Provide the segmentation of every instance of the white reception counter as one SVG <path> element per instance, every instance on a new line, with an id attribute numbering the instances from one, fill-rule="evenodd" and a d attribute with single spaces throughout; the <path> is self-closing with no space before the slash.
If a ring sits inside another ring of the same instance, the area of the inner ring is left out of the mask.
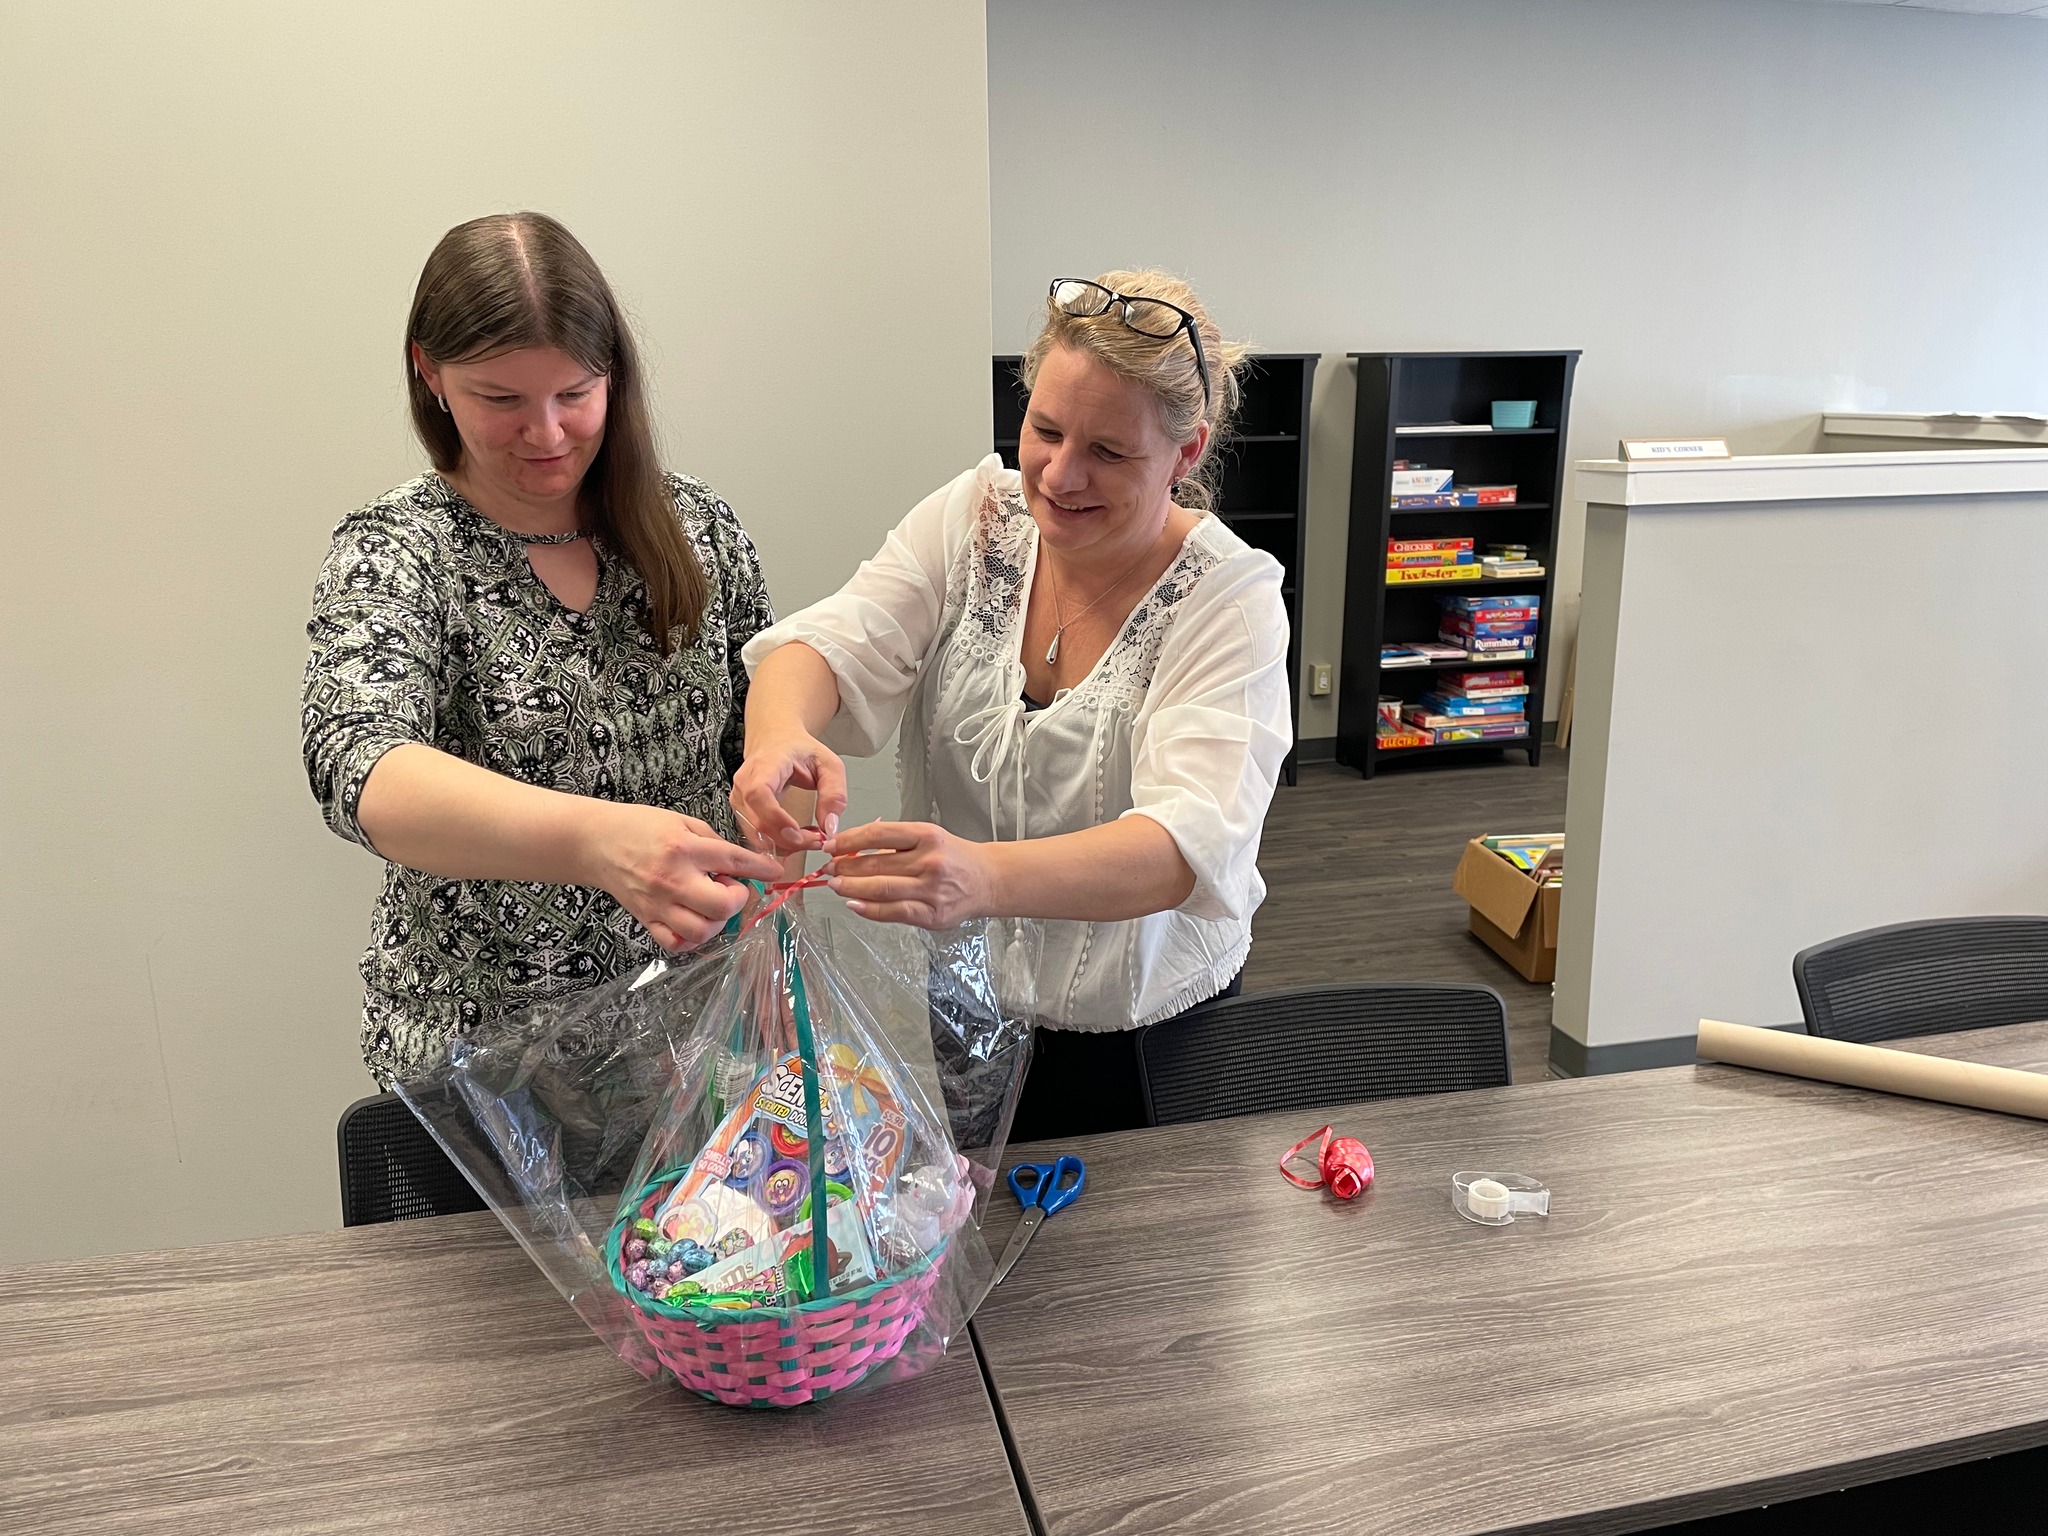
<path id="1" fill-rule="evenodd" d="M 2033 448 L 1752 457 L 1689 463 L 1580 462 L 1575 469 L 1588 512 L 1567 818 L 1569 856 L 1561 919 L 1551 1063 L 1562 1074 L 1612 1071 L 1689 1061 L 1700 1016 L 1771 1025 L 1800 1018 L 1789 962 L 1800 947 L 1867 926 L 1942 915 L 2048 911 L 2048 452 Z"/>

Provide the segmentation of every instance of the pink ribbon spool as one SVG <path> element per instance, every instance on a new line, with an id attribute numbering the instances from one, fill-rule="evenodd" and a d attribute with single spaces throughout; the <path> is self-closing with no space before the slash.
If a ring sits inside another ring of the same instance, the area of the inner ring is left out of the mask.
<path id="1" fill-rule="evenodd" d="M 1333 1126 L 1326 1125 L 1297 1142 L 1279 1161 L 1279 1172 L 1299 1188 L 1327 1187 L 1338 1198 L 1350 1200 L 1370 1185 L 1374 1176 L 1374 1166 L 1370 1153 L 1363 1143 L 1352 1137 L 1333 1137 Z M 1317 1158 L 1317 1176 L 1313 1179 L 1302 1177 L 1288 1165 L 1319 1137 L 1321 1142 Z"/>

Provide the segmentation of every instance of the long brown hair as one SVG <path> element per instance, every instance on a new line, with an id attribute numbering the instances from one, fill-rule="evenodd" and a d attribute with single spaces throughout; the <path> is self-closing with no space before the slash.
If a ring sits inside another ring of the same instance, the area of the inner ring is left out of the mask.
<path id="1" fill-rule="evenodd" d="M 453 417 L 443 410 L 413 365 L 413 344 L 437 364 L 472 362 L 522 348 L 552 346 L 609 381 L 604 441 L 582 484 L 580 497 L 588 525 L 631 563 L 646 585 L 647 607 L 643 622 L 664 656 L 672 652 L 678 628 L 685 644 L 694 642 L 708 597 L 707 584 L 658 463 L 638 348 L 614 295 L 593 258 L 563 225 L 542 213 L 524 212 L 473 219 L 446 232 L 424 265 L 407 324 L 405 365 L 413 425 L 437 472 L 452 473 L 462 462 L 463 448 Z"/>

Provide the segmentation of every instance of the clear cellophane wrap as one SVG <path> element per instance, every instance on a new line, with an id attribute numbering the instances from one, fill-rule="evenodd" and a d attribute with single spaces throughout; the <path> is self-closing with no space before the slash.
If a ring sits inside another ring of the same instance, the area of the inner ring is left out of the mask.
<path id="1" fill-rule="evenodd" d="M 985 1293 L 993 1266 L 979 1230 L 1028 1059 L 1039 931 L 1031 924 L 985 921 L 938 933 L 862 921 L 818 891 L 790 900 L 758 900 L 747 921 L 692 954 L 650 965 L 643 973 L 529 1008 L 454 1041 L 446 1065 L 397 1089 L 591 1331 L 631 1367 L 728 1403 L 787 1407 L 914 1377 L 943 1355 Z"/>

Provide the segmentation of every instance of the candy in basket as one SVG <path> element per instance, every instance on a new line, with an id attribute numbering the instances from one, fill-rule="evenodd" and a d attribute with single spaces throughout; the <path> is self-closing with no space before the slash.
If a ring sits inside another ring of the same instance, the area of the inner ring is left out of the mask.
<path id="1" fill-rule="evenodd" d="M 448 1069 L 400 1090 L 591 1327 L 627 1362 L 730 1405 L 789 1406 L 912 1376 L 939 1358 L 986 1291 L 992 1267 L 978 1225 L 1029 1050 L 1022 1005 L 995 997 L 994 976 L 1029 974 L 1014 950 L 1036 936 L 983 924 L 931 936 L 765 906 L 747 928 L 662 972 L 541 1006 L 458 1043 Z"/>

